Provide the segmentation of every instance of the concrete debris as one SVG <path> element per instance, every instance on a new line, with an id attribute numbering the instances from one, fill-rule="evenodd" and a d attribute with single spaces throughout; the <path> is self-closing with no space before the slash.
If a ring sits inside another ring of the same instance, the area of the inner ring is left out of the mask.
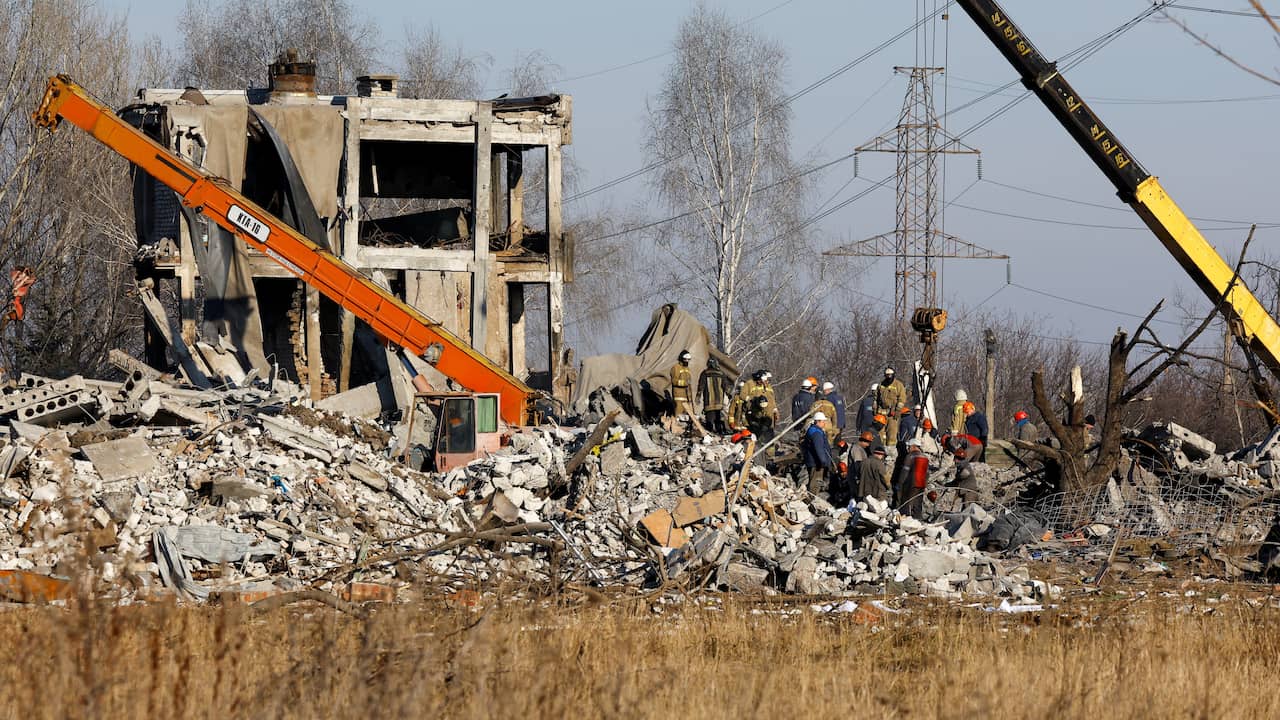
<path id="1" fill-rule="evenodd" d="M 547 426 L 518 429 L 485 457 L 441 475 L 410 470 L 394 444 L 395 414 L 371 413 L 361 403 L 353 414 L 316 407 L 289 383 L 245 378 L 245 386 L 191 391 L 137 370 L 123 383 L 26 377 L 0 397 L 8 432 L 0 451 L 0 570 L 26 573 L 19 582 L 45 587 L 30 578 L 89 577 L 97 591 L 129 596 L 169 592 L 188 598 L 247 599 L 312 588 L 353 599 L 404 597 L 396 588 L 444 585 L 446 593 L 506 578 L 544 586 L 549 579 L 607 586 L 707 588 L 759 593 L 994 596 L 1018 607 L 1048 599 L 1057 589 L 1029 576 L 1022 555 L 1056 537 L 1055 519 L 1019 508 L 1008 493 L 1012 473 L 975 462 L 981 500 L 962 504 L 945 489 L 927 504 L 923 521 L 870 497 L 839 507 L 806 491 L 802 473 L 780 461 L 788 450 L 744 464 L 744 446 L 718 438 L 688 438 L 608 412 L 593 429 Z M 1121 472 L 1077 526 L 1091 538 L 1111 538 L 1124 513 L 1142 503 L 1148 523 L 1174 530 L 1185 508 L 1161 494 L 1162 471 L 1127 455 Z M 1280 463 L 1280 443 L 1269 441 L 1226 460 L 1208 441 L 1179 426 L 1166 424 L 1148 433 L 1145 448 L 1180 455 L 1220 484 L 1257 484 L 1265 460 Z M 934 470 L 930 486 L 940 490 L 953 468 L 944 457 Z M 76 393 L 73 413 L 49 412 L 49 403 Z"/>

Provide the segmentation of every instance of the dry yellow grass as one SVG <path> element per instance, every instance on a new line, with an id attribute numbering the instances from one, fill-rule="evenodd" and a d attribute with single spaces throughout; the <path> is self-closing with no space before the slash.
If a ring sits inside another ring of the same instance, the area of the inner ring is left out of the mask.
<path id="1" fill-rule="evenodd" d="M 1280 717 L 1274 681 L 1280 661 L 1280 610 L 1237 603 L 1216 604 L 1213 614 L 1181 612 L 1178 602 L 1067 604 L 1037 617 L 987 616 L 975 610 L 922 605 L 873 627 L 849 619 L 738 601 L 706 608 L 665 606 L 659 614 L 646 603 L 632 600 L 577 608 L 501 602 L 481 611 L 422 604 L 382 608 L 364 622 L 325 608 L 296 606 L 258 615 L 243 609 L 158 606 L 20 609 L 0 612 L 0 685 L 4 718 L 121 717 L 447 717 L 451 718 L 618 717 L 943 718 Z"/>

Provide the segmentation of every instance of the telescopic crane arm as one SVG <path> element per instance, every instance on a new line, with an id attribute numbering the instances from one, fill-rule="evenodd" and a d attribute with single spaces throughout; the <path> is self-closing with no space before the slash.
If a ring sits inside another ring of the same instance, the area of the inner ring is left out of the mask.
<path id="1" fill-rule="evenodd" d="M 207 216 L 370 325 L 380 338 L 420 357 L 438 347 L 437 370 L 473 392 L 499 393 L 500 416 L 510 425 L 525 425 L 534 391 L 440 325 L 403 302 L 236 191 L 226 181 L 208 173 L 158 144 L 92 97 L 65 74 L 51 78 L 34 119 L 38 126 L 56 129 L 61 119 L 73 123 L 174 191 L 186 205 Z"/>
<path id="2" fill-rule="evenodd" d="M 1259 358 L 1275 376 L 1280 377 L 1280 326 L 1160 185 L 1159 180 L 1144 169 L 1057 70 L 1056 65 L 1044 57 L 994 0 L 956 0 L 1020 75 L 1024 85 L 1038 97 L 1118 190 L 1120 198 L 1130 205 L 1215 306 L 1220 305 L 1234 332 Z"/>

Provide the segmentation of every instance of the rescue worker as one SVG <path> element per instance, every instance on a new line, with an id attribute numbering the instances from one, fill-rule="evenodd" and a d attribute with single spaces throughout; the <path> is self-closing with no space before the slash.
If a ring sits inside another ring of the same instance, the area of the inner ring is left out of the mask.
<path id="1" fill-rule="evenodd" d="M 884 371 L 884 376 L 876 389 L 876 412 L 886 417 L 886 438 L 888 442 L 896 442 L 900 413 L 907 400 L 907 391 L 902 382 L 895 377 L 895 369 L 887 366 Z"/>
<path id="2" fill-rule="evenodd" d="M 828 473 L 834 478 L 836 471 L 835 465 L 827 435 L 828 418 L 821 411 L 813 415 L 813 421 L 808 427 L 801 442 L 801 448 L 804 464 L 808 471 L 808 491 L 815 496 L 826 489 Z"/>
<path id="3" fill-rule="evenodd" d="M 884 444 L 886 437 L 885 429 L 886 429 L 888 422 L 887 418 L 881 414 L 875 414 L 873 417 L 870 430 L 876 437 L 879 444 Z"/>
<path id="4" fill-rule="evenodd" d="M 816 413 L 820 413 L 829 419 L 836 416 L 836 410 L 832 402 L 823 395 L 820 394 L 810 408 Z M 834 442 L 835 437 L 839 430 L 828 420 L 825 430 L 830 441 Z"/>
<path id="5" fill-rule="evenodd" d="M 910 408 L 904 407 L 901 412 L 898 434 L 894 440 L 896 450 L 891 477 L 898 478 L 906 458 L 908 442 L 915 439 L 919 428 L 917 414 Z M 914 409 L 919 410 L 921 406 L 917 405 Z M 897 485 L 895 481 L 895 493 Z"/>
<path id="6" fill-rule="evenodd" d="M 814 384 L 810 382 L 809 378 L 805 378 L 801 383 L 800 389 L 793 397 L 791 404 L 791 417 L 793 421 L 803 416 L 808 413 L 816 398 L 814 390 Z"/>
<path id="7" fill-rule="evenodd" d="M 1035 424 L 1031 422 L 1027 412 L 1020 410 L 1013 415 L 1014 434 L 1014 438 L 1020 440 L 1027 442 L 1037 442 L 1040 438 L 1039 431 Z"/>
<path id="8" fill-rule="evenodd" d="M 897 506 L 902 512 L 918 520 L 922 519 L 924 492 L 927 485 L 930 467 L 928 456 L 924 453 L 919 439 L 913 438 L 907 442 L 905 457 L 897 479 L 896 495 Z"/>
<path id="9" fill-rule="evenodd" d="M 955 398 L 956 402 L 953 411 L 951 424 L 949 429 L 949 433 L 956 434 L 964 432 L 964 426 L 965 416 L 963 410 L 964 403 L 968 402 L 966 390 L 960 389 L 955 392 Z"/>
<path id="10" fill-rule="evenodd" d="M 835 411 L 834 420 L 834 427 L 837 435 L 845 428 L 846 416 L 846 408 L 845 401 L 842 395 L 836 391 L 835 385 L 832 382 L 828 381 L 822 384 L 822 389 L 819 397 L 825 398 L 833 406 Z"/>
<path id="11" fill-rule="evenodd" d="M 707 367 L 699 378 L 698 391 L 698 399 L 702 402 L 705 424 L 706 428 L 713 433 L 724 435 L 727 431 L 723 415 L 726 393 L 726 377 L 720 369 L 718 360 L 710 356 L 707 361 Z"/>
<path id="12" fill-rule="evenodd" d="M 682 350 L 679 355 L 677 363 L 669 371 L 673 409 L 673 415 L 677 418 L 683 415 L 693 418 L 692 399 L 692 377 L 689 365 L 692 355 L 688 350 Z"/>
<path id="13" fill-rule="evenodd" d="M 860 468 L 858 498 L 873 497 L 881 501 L 886 501 L 890 499 L 890 483 L 889 472 L 886 466 L 886 451 L 883 445 L 875 445 L 870 451 L 868 459 L 862 463 Z"/>
<path id="14" fill-rule="evenodd" d="M 761 372 L 762 393 L 768 399 L 771 410 L 771 416 L 772 422 L 775 427 L 780 419 L 780 410 L 776 400 L 775 390 L 771 383 L 772 374 L 766 370 Z"/>
<path id="15" fill-rule="evenodd" d="M 976 502 L 978 498 L 978 487 L 975 473 L 972 465 L 973 455 L 968 448 L 962 446 L 955 449 L 952 454 L 955 459 L 955 474 L 948 486 L 957 488 L 957 495 L 962 505 L 971 502 Z M 981 451 L 982 447 L 979 443 L 976 450 Z"/>
<path id="16" fill-rule="evenodd" d="M 972 467 L 972 462 L 981 455 L 984 448 L 982 443 L 976 437 L 965 434 L 950 434 L 943 437 L 943 445 L 946 451 L 952 455 L 955 461 L 955 472 L 952 480 L 946 486 L 960 488 L 959 497 L 962 503 L 976 501 L 977 497 L 977 485 L 976 476 Z"/>
<path id="17" fill-rule="evenodd" d="M 860 498 L 857 494 L 860 489 L 861 466 L 868 458 L 874 442 L 874 436 L 870 430 L 860 433 L 857 442 L 850 445 L 846 459 L 845 492 L 838 505 L 842 506 L 847 505 L 849 501 Z"/>
<path id="18" fill-rule="evenodd" d="M 962 408 L 965 415 L 964 430 L 965 434 L 978 438 L 982 446 L 977 456 L 971 457 L 971 461 L 985 462 L 985 454 L 989 436 L 989 429 L 987 420 L 984 414 L 978 411 L 972 402 L 966 402 Z"/>
<path id="19" fill-rule="evenodd" d="M 758 444 L 762 445 L 772 440 L 774 435 L 772 415 L 773 411 L 772 405 L 764 394 L 757 394 L 756 396 L 746 401 L 745 407 L 747 428 L 758 438 Z"/>
<path id="20" fill-rule="evenodd" d="M 745 428 L 745 397 L 744 393 L 745 383 L 742 379 L 736 383 L 730 402 L 728 422 L 729 428 L 736 431 Z"/>
<path id="21" fill-rule="evenodd" d="M 926 417 L 921 422 L 921 426 L 918 436 L 923 450 L 928 454 L 939 454 L 941 451 L 941 443 L 939 435 L 934 427 L 931 419 Z"/>
<path id="22" fill-rule="evenodd" d="M 878 384 L 873 383 L 868 392 L 860 401 L 855 418 L 855 425 L 854 429 L 859 433 L 870 429 L 875 412 L 875 397 Z"/>
<path id="23" fill-rule="evenodd" d="M 922 413 L 922 408 L 919 404 L 910 409 L 904 407 L 901 413 L 901 419 L 898 433 L 896 439 L 900 452 L 905 452 L 905 446 L 908 441 L 916 438 L 920 429 L 920 424 Z"/>

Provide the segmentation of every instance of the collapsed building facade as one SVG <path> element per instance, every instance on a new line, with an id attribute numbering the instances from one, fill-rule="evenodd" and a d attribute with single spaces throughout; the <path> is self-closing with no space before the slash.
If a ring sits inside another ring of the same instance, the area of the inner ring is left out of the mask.
<path id="1" fill-rule="evenodd" d="M 257 90 L 142 89 L 138 103 L 122 111 L 128 120 L 170 149 L 211 172 L 480 351 L 531 386 L 568 401 L 562 336 L 564 284 L 573 280 L 573 249 L 561 216 L 562 148 L 572 142 L 572 100 L 564 95 L 491 100 L 413 99 L 398 97 L 396 76 L 361 76 L 355 96 L 316 95 L 314 67 L 290 53 L 271 66 L 269 88 Z M 169 367 L 166 351 L 212 368 L 216 377 L 230 364 L 248 372 L 281 372 L 300 381 L 314 399 L 379 379 L 393 363 L 361 321 L 301 282 L 275 259 L 250 249 L 206 218 L 181 205 L 174 193 L 140 171 L 134 175 L 140 290 L 147 313 L 146 360 L 157 368 Z M 178 315 L 171 323 L 159 298 L 172 288 Z"/>

